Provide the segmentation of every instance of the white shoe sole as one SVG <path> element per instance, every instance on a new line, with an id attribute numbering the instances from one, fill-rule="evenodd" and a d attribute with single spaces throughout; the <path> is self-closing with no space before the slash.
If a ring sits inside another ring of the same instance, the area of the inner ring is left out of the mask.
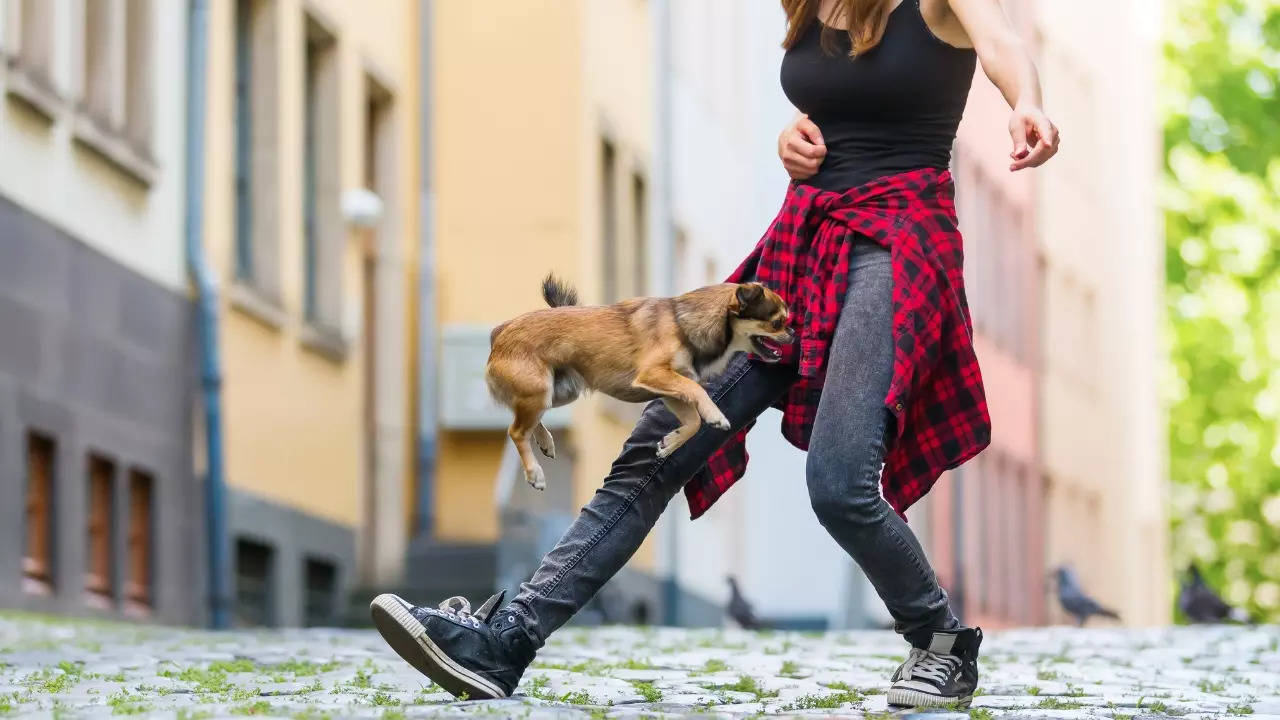
<path id="1" fill-rule="evenodd" d="M 456 697 L 466 695 L 468 699 L 494 699 L 508 697 L 506 693 L 494 683 L 460 665 L 439 648 L 426 633 L 425 628 L 408 610 L 405 601 L 392 594 L 381 594 L 370 603 L 370 610 L 376 629 L 398 655 L 422 673 Z"/>
<path id="2" fill-rule="evenodd" d="M 887 702 L 889 706 L 906 707 L 920 707 L 933 708 L 950 707 L 965 708 L 969 707 L 972 701 L 972 695 L 961 697 L 948 697 L 931 694 L 915 690 L 899 688 L 891 688 L 887 694 Z"/>

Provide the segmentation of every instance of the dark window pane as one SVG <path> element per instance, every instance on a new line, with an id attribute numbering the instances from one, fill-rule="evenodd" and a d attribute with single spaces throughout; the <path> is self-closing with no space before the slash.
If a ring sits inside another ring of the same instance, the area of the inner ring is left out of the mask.
<path id="1" fill-rule="evenodd" d="M 111 460 L 92 454 L 89 459 L 87 497 L 87 545 L 85 589 L 91 593 L 111 600 L 114 567 L 112 526 L 115 465 Z"/>
<path id="2" fill-rule="evenodd" d="M 236 570 L 235 624 L 240 627 L 274 626 L 274 613 L 272 612 L 274 551 L 269 545 L 241 538 L 236 543 Z"/>
<path id="3" fill-rule="evenodd" d="M 305 576 L 304 623 L 308 626 L 332 625 L 335 621 L 337 582 L 337 570 L 333 563 L 318 559 L 308 558 L 305 562 Z"/>
<path id="4" fill-rule="evenodd" d="M 52 550 L 54 477 L 56 444 L 51 438 L 32 432 L 27 437 L 27 473 L 25 493 L 25 513 L 26 529 L 23 562 L 24 576 L 48 589 L 52 582 Z"/>

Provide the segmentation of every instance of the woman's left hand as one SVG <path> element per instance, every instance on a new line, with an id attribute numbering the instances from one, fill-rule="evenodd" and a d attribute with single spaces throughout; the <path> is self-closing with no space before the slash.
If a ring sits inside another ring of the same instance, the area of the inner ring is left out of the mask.
<path id="1" fill-rule="evenodd" d="M 1012 112 L 1009 123 L 1009 130 L 1013 143 L 1013 150 L 1010 155 L 1013 160 L 1009 170 L 1016 171 L 1031 167 L 1038 167 L 1047 161 L 1057 153 L 1060 139 L 1059 131 L 1041 108 L 1034 106 L 1024 106 L 1018 105 Z"/>

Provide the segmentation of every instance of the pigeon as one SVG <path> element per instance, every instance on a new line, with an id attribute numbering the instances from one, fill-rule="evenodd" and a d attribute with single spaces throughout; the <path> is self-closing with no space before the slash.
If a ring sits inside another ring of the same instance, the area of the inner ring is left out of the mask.
<path id="1" fill-rule="evenodd" d="M 751 604 L 741 593 L 735 578 L 730 576 L 726 578 L 730 588 L 730 598 L 727 608 L 727 612 L 731 619 L 744 629 L 758 629 L 762 626 L 755 616 Z"/>
<path id="2" fill-rule="evenodd" d="M 633 624 L 644 626 L 649 625 L 650 611 L 649 603 L 642 599 L 635 602 L 631 609 L 631 615 Z"/>
<path id="3" fill-rule="evenodd" d="M 1056 575 L 1058 587 L 1058 599 L 1063 609 L 1076 618 L 1079 627 L 1083 627 L 1088 618 L 1095 615 L 1102 616 L 1118 620 L 1119 616 L 1115 611 L 1107 609 L 1085 594 L 1071 568 L 1065 565 L 1057 568 Z"/>
<path id="4" fill-rule="evenodd" d="M 1178 607 L 1191 623 L 1214 624 L 1230 621 L 1241 623 L 1249 623 L 1251 619 L 1245 610 L 1228 605 L 1204 580 L 1197 566 L 1193 564 L 1188 567 L 1180 590 L 1178 601 Z"/>

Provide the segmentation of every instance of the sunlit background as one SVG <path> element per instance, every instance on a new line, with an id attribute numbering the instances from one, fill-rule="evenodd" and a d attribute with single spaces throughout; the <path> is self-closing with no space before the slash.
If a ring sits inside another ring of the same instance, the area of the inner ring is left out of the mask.
<path id="1" fill-rule="evenodd" d="M 491 326 L 539 305 L 538 280 L 553 269 L 592 302 L 676 293 L 722 279 L 751 248 L 780 206 L 787 180 L 776 155 L 776 136 L 794 114 L 777 84 L 784 22 L 777 0 L 208 0 L 207 26 L 180 0 L 0 0 L 0 605 L 65 614 L 216 626 L 365 624 L 369 597 L 386 589 L 426 603 L 457 593 L 480 598 L 524 580 L 600 483 L 640 408 L 595 395 L 547 416 L 559 449 L 543 494 L 524 485 L 505 431 L 509 416 L 489 399 L 482 377 Z M 1008 173 L 1007 106 L 979 70 L 953 156 L 970 300 L 995 429 L 991 449 L 947 477 L 909 514 L 963 620 L 990 628 L 1068 622 L 1050 577 L 1063 564 L 1126 625 L 1178 622 L 1179 579 L 1193 562 L 1226 599 L 1260 619 L 1280 619 L 1280 9 L 1276 0 L 1003 0 L 1008 15 L 1039 64 L 1049 114 L 1063 130 L 1062 153 L 1041 171 Z M 769 410 L 752 434 L 749 478 L 695 523 L 677 500 L 638 553 L 577 621 L 723 625 L 731 575 L 768 626 L 813 629 L 883 626 L 890 620 L 866 580 L 815 520 L 804 487 L 804 457 L 778 435 L 779 414 Z"/>

